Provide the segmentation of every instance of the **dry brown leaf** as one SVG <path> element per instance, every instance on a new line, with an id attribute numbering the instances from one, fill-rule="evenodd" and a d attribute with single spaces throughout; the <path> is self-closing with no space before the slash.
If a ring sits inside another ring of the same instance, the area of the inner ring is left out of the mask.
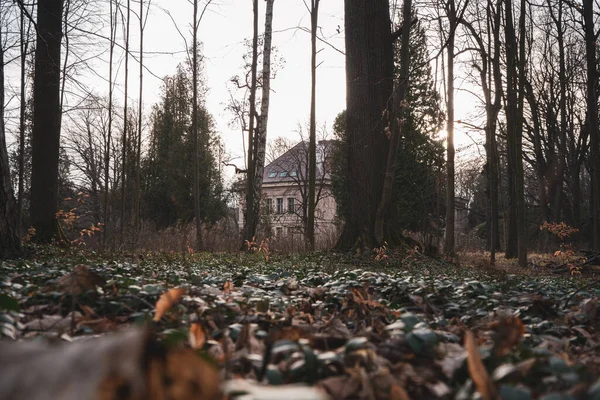
<path id="1" fill-rule="evenodd" d="M 107 318 L 102 318 L 100 319 L 83 321 L 77 324 L 77 327 L 87 327 L 91 329 L 96 333 L 110 332 L 115 330 L 118 326 L 116 322 Z"/>
<path id="2" fill-rule="evenodd" d="M 97 316 L 94 310 L 90 307 L 89 306 L 80 304 L 79 307 L 83 313 L 86 318 L 93 318 L 97 317 Z"/>
<path id="3" fill-rule="evenodd" d="M 224 283 L 223 288 L 223 293 L 226 294 L 227 294 L 233 291 L 234 289 L 234 287 L 233 282 L 229 281 L 228 281 Z"/>
<path id="4" fill-rule="evenodd" d="M 499 321 L 495 321 L 489 325 L 489 329 L 496 331 L 496 337 L 494 345 L 494 352 L 497 356 L 501 357 L 509 353 L 514 346 L 518 344 L 521 338 L 525 333 L 525 328 L 521 320 L 515 316 L 510 316 L 500 319 Z"/>
<path id="5" fill-rule="evenodd" d="M 481 359 L 480 353 L 473 334 L 471 331 L 467 331 L 465 335 L 465 348 L 467 352 L 467 362 L 470 375 L 477 389 L 481 395 L 483 400 L 495 400 L 499 399 L 494 385 Z"/>
<path id="6" fill-rule="evenodd" d="M 162 294 L 156 304 L 156 311 L 153 320 L 155 322 L 159 321 L 162 317 L 165 314 L 179 301 L 184 292 L 184 289 L 178 288 L 173 288 Z"/>
<path id="7" fill-rule="evenodd" d="M 104 278 L 98 274 L 92 271 L 86 265 L 78 265 L 68 274 L 60 278 L 58 282 L 59 289 L 66 294 L 77 295 L 94 289 L 98 286 L 103 286 L 106 282 Z"/>
<path id="8" fill-rule="evenodd" d="M 148 400 L 162 400 L 166 399 L 189 400 L 197 399 L 208 400 L 223 399 L 220 389 L 221 379 L 218 371 L 206 361 L 200 358 L 193 350 L 182 348 L 169 351 L 166 356 L 166 361 L 160 357 L 152 358 L 148 374 Z"/>
<path id="9" fill-rule="evenodd" d="M 396 384 L 393 384 L 390 391 L 390 395 L 389 399 L 392 400 L 410 400 L 410 398 L 407 392 L 400 385 Z"/>
<path id="10" fill-rule="evenodd" d="M 192 323 L 189 330 L 189 340 L 190 344 L 193 349 L 199 349 L 203 348 L 203 347 L 206 342 L 206 335 L 203 328 L 202 328 L 201 324 L 197 323 Z"/>

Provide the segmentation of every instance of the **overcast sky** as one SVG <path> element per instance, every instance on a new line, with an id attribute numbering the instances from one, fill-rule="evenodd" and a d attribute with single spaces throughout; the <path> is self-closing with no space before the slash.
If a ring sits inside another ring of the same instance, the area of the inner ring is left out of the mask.
<path id="1" fill-rule="evenodd" d="M 242 42 L 252 35 L 252 2 L 248 0 L 213 0 L 200 24 L 199 38 L 202 43 L 205 60 L 204 76 L 209 90 L 206 101 L 207 110 L 212 114 L 227 149 L 239 166 L 243 165 L 242 135 L 239 127 L 229 126 L 233 116 L 225 109 L 229 100 L 228 83 L 231 77 L 241 73 L 242 56 L 246 50 Z M 276 0 L 274 4 L 273 43 L 285 63 L 272 82 L 268 131 L 269 141 L 281 136 L 297 139 L 296 131 L 298 124 L 308 121 L 310 101 L 310 34 L 296 27 L 310 27 L 310 17 L 303 0 Z M 185 60 L 185 43 L 177 29 L 184 35 L 189 44 L 191 37 L 192 6 L 188 0 L 152 0 L 144 38 L 144 63 L 149 72 L 144 73 L 144 109 L 148 117 L 151 105 L 158 102 L 163 76 L 174 74 L 177 64 Z M 345 108 L 345 78 L 344 55 L 334 48 L 344 51 L 343 0 L 321 0 L 319 16 L 320 36 L 326 38 L 330 45 L 318 42 L 317 109 L 317 126 L 326 125 L 330 131 L 335 116 Z M 96 71 L 82 71 L 86 89 L 107 95 L 106 77 L 108 73 L 106 62 L 97 62 Z M 457 78 L 456 119 L 468 120 L 478 101 L 467 92 L 459 89 L 464 86 L 473 87 Z M 131 59 L 129 85 L 130 101 L 137 105 L 138 81 L 138 63 Z M 122 51 L 114 57 L 118 83 L 115 93 L 118 102 L 122 104 L 123 76 Z M 131 48 L 133 53 L 137 53 L 139 38 L 136 17 L 132 16 Z M 9 77 L 8 86 L 16 86 L 18 74 L 18 66 L 16 62 L 8 68 Z M 472 143 L 458 125 L 456 141 L 459 147 Z M 263 33 L 265 1 L 259 0 L 259 32 Z M 107 43 L 97 43 L 102 50 L 107 48 Z M 137 3 L 133 0 L 131 6 L 137 10 Z M 232 171 L 226 171 L 231 177 Z"/>
<path id="2" fill-rule="evenodd" d="M 229 100 L 227 86 L 231 77 L 241 72 L 242 55 L 246 50 L 242 42 L 252 34 L 252 2 L 241 0 L 214 0 L 207 10 L 200 24 L 199 38 L 203 44 L 205 60 L 205 77 L 209 90 L 206 105 L 213 116 L 228 150 L 240 166 L 243 162 L 242 137 L 240 129 L 229 125 L 233 115 L 224 109 Z M 310 101 L 310 34 L 295 27 L 310 27 L 309 14 L 302 0 L 278 0 L 274 2 L 273 43 L 285 63 L 272 82 L 272 89 L 268 127 L 268 134 L 271 139 L 280 136 L 297 137 L 294 132 L 298 124 L 308 120 Z M 189 43 L 191 36 L 192 7 L 186 0 L 154 0 L 145 35 L 145 50 L 152 52 L 166 52 L 184 49 L 185 45 L 169 17 L 161 8 L 168 9 Z M 324 44 L 319 44 L 317 88 L 317 122 L 331 126 L 336 115 L 345 108 L 345 71 L 343 54 Z M 319 15 L 322 36 L 327 37 L 329 42 L 340 50 L 344 51 L 343 20 L 343 0 L 323 0 Z M 145 63 L 152 72 L 160 77 L 174 73 L 176 66 L 186 55 L 158 55 L 147 57 Z M 146 105 L 157 101 L 161 82 L 150 74 L 146 74 L 144 95 Z M 264 17 L 265 1 L 259 0 L 259 32 L 264 32 Z M 137 94 L 137 82 L 132 82 L 131 92 Z"/>

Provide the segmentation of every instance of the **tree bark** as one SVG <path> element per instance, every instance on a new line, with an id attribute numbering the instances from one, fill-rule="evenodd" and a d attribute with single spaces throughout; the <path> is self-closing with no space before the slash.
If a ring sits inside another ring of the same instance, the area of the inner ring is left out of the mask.
<path id="1" fill-rule="evenodd" d="M 585 34 L 587 77 L 587 117 L 590 139 L 591 171 L 592 185 L 592 197 L 593 201 L 590 207 L 592 215 L 593 227 L 593 231 L 592 246 L 595 251 L 600 251 L 600 158 L 598 116 L 597 94 L 596 90 L 598 83 L 598 77 L 596 63 L 596 39 L 593 13 L 594 9 L 594 5 L 593 0 L 583 0 L 583 17 Z"/>
<path id="2" fill-rule="evenodd" d="M 258 0 L 253 0 L 253 30 L 252 51 L 251 76 L 249 102 L 249 115 L 247 165 L 246 200 L 245 225 L 244 229 L 245 235 L 244 239 L 249 242 L 253 241 L 256 231 L 257 222 L 258 218 L 255 218 L 254 211 L 254 180 L 263 178 L 255 176 L 254 157 L 255 125 L 256 110 L 255 107 L 257 84 L 257 70 L 258 48 Z M 246 244 L 242 242 L 242 249 Z"/>
<path id="3" fill-rule="evenodd" d="M 447 135 L 447 182 L 446 205 L 446 227 L 444 249 L 445 254 L 452 257 L 455 253 L 455 158 L 454 135 L 454 58 L 455 36 L 455 28 L 457 21 L 456 9 L 454 0 L 449 0 L 447 13 L 450 25 L 450 32 L 447 43 L 447 52 L 448 56 L 447 67 L 447 123 L 446 127 Z"/>
<path id="4" fill-rule="evenodd" d="M 194 147 L 193 189 L 194 211 L 196 232 L 196 249 L 199 251 L 203 249 L 202 230 L 202 222 L 200 210 L 199 175 L 199 167 L 200 163 L 199 156 L 198 107 L 198 62 L 197 58 L 198 50 L 198 42 L 197 38 L 198 28 L 198 0 L 194 0 L 193 5 L 193 19 L 192 56 L 192 120 L 193 143 Z"/>
<path id="5" fill-rule="evenodd" d="M 316 67 L 316 43 L 318 23 L 318 12 L 320 0 L 311 0 L 311 93 L 310 116 L 309 141 L 308 154 L 309 157 L 308 170 L 308 209 L 306 233 L 307 244 L 310 250 L 314 250 L 315 246 L 315 219 L 316 165 Z"/>
<path id="6" fill-rule="evenodd" d="M 525 50 L 526 28 L 526 0 L 521 0 L 521 11 L 519 23 L 520 37 L 519 62 L 519 77 L 518 95 L 515 156 L 516 166 L 516 178 L 517 210 L 518 250 L 518 262 L 520 267 L 525 267 L 527 263 L 527 223 L 524 193 L 524 180 L 523 157 L 522 142 L 523 132 L 524 110 L 525 83 L 526 77 L 526 54 Z"/>
<path id="7" fill-rule="evenodd" d="M 515 258 L 518 252 L 517 207 L 517 198 L 515 177 L 516 173 L 517 155 L 516 149 L 517 143 L 517 97 L 516 89 L 517 83 L 516 64 L 516 56 L 517 46 L 515 36 L 512 13 L 512 0 L 504 0 L 505 9 L 506 23 L 505 32 L 507 67 L 506 110 L 507 130 L 507 154 L 508 152 L 507 174 L 509 190 L 509 211 L 507 241 L 505 252 L 506 258 Z"/>
<path id="8" fill-rule="evenodd" d="M 139 61 L 139 77 L 138 112 L 138 126 L 136 152 L 136 172 L 135 191 L 134 214 L 134 236 L 133 245 L 134 251 L 139 232 L 140 216 L 141 190 L 141 149 L 142 127 L 143 105 L 143 55 L 144 33 L 144 26 L 143 11 L 144 1 L 140 0 L 139 13 L 139 29 L 140 39 L 139 46 L 140 50 Z"/>
<path id="9" fill-rule="evenodd" d="M 127 14 L 125 40 L 125 59 L 124 96 L 122 146 L 122 160 L 121 183 L 121 220 L 120 231 L 121 241 L 123 242 L 125 238 L 124 234 L 125 224 L 126 194 L 126 183 L 127 171 L 126 173 L 127 161 L 128 121 L 129 120 L 128 111 L 128 82 L 129 70 L 128 66 L 129 60 L 129 49 L 130 27 L 130 15 L 131 13 L 130 0 L 127 0 Z"/>
<path id="10" fill-rule="evenodd" d="M 262 194 L 262 179 L 264 170 L 269 109 L 270 91 L 271 70 L 272 26 L 274 0 L 266 0 L 265 25 L 263 52 L 261 104 L 260 116 L 257 116 L 257 127 L 255 135 L 253 158 L 254 173 L 253 188 L 253 232 L 256 232 L 257 227 L 260 220 L 260 214 Z"/>
<path id="11" fill-rule="evenodd" d="M 61 113 L 60 104 L 60 67 L 62 28 L 61 20 L 63 8 L 63 0 L 39 0 L 37 14 L 37 39 L 35 55 L 34 98 L 34 110 L 32 140 L 31 213 L 32 225 L 36 230 L 35 241 L 42 243 L 49 243 L 57 231 L 57 221 L 55 216 L 58 205 L 58 175 Z"/>
<path id="12" fill-rule="evenodd" d="M 109 225 L 109 196 L 110 190 L 109 186 L 110 166 L 110 150 L 112 138 L 113 97 L 113 61 L 116 30 L 116 19 L 113 13 L 113 0 L 109 0 L 110 24 L 109 62 L 109 70 L 108 83 L 109 87 L 108 94 L 108 113 L 107 132 L 104 153 L 104 214 L 103 245 L 106 250 L 107 246 L 107 241 Z"/>
<path id="13" fill-rule="evenodd" d="M 378 244 L 374 232 L 376 212 L 381 198 L 386 161 L 382 154 L 388 154 L 388 142 L 384 132 L 386 124 L 382 115 L 390 106 L 393 88 L 393 51 L 389 15 L 389 3 L 385 0 L 346 0 L 345 6 L 346 81 L 347 89 L 346 129 L 348 137 L 348 176 L 350 204 L 350 218 L 346 222 L 336 247 L 342 250 L 348 250 L 354 248 L 358 250 L 369 250 Z"/>
<path id="14" fill-rule="evenodd" d="M 15 209 L 15 203 L 13 195 L 13 190 L 10 178 L 10 172 L 6 144 L 4 115 L 5 91 L 4 53 L 2 33 L 2 29 L 0 29 L 0 259 L 9 257 L 19 255 L 21 250 L 17 233 Z"/>
<path id="15" fill-rule="evenodd" d="M 403 16 L 401 40 L 400 73 L 399 80 L 393 94 L 393 106 L 390 118 L 390 143 L 387 156 L 387 162 L 386 166 L 381 199 L 376 212 L 374 231 L 375 239 L 379 246 L 384 246 L 384 218 L 389 208 L 393 190 L 396 165 L 397 153 L 400 141 L 401 132 L 403 127 L 404 109 L 408 106 L 405 102 L 409 79 L 409 65 L 410 61 L 409 57 L 410 51 L 409 46 L 410 36 L 412 0 L 404 0 L 403 9 Z"/>
<path id="16" fill-rule="evenodd" d="M 23 225 L 23 211 L 24 189 L 25 167 L 24 163 L 25 155 L 25 145 L 26 135 L 25 117 L 27 104 L 26 93 L 26 60 L 29 44 L 29 31 L 32 23 L 28 20 L 27 31 L 25 31 L 25 12 L 21 10 L 20 17 L 20 105 L 19 128 L 19 169 L 18 174 L 19 178 L 18 183 L 17 212 L 17 232 L 22 233 Z"/>

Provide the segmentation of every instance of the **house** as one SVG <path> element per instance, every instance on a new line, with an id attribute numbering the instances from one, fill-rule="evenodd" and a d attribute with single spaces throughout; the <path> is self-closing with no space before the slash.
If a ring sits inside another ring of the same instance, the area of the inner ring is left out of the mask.
<path id="1" fill-rule="evenodd" d="M 260 223 L 263 229 L 269 230 L 271 238 L 280 239 L 287 238 L 301 243 L 307 219 L 308 199 L 308 142 L 301 141 L 264 167 L 262 194 L 263 210 Z M 339 225 L 336 213 L 336 203 L 332 193 L 332 183 L 331 179 L 332 155 L 335 142 L 330 140 L 318 141 L 317 148 L 315 229 L 316 242 L 331 238 L 337 235 Z M 239 220 L 243 220 L 242 214 Z"/>

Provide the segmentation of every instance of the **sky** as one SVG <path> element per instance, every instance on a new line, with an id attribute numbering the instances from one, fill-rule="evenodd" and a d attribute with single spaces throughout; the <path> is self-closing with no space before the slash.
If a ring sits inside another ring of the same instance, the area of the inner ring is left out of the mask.
<path id="1" fill-rule="evenodd" d="M 204 58 L 204 78 L 209 89 L 206 99 L 206 107 L 213 116 L 218 130 L 233 162 L 242 168 L 244 162 L 242 133 L 238 125 L 232 124 L 233 115 L 225 109 L 230 97 L 228 86 L 230 79 L 242 71 L 242 56 L 246 50 L 243 42 L 252 35 L 252 2 L 248 0 L 212 0 L 200 22 L 199 39 L 202 43 Z M 284 62 L 272 82 L 268 128 L 269 141 L 281 136 L 298 141 L 297 126 L 308 122 L 310 105 L 310 34 L 297 27 L 310 28 L 310 16 L 303 0 L 275 0 L 274 5 L 273 30 L 273 45 Z M 163 76 L 174 74 L 177 64 L 185 60 L 186 39 L 189 45 L 191 38 L 192 6 L 189 0 L 152 0 L 144 36 L 144 111 L 147 118 L 151 105 L 159 101 Z M 345 108 L 344 25 L 343 16 L 344 0 L 321 0 L 319 16 L 319 36 L 327 39 L 327 43 L 317 42 L 317 126 L 326 126 L 329 131 L 337 114 Z M 107 57 L 105 52 L 99 61 L 95 61 L 95 71 L 82 71 L 81 79 L 87 89 L 100 94 L 107 94 Z M 474 87 L 459 78 L 456 82 L 456 119 L 469 120 L 477 102 L 467 89 Z M 123 52 L 117 50 L 115 65 L 117 85 L 114 96 L 122 103 L 124 70 L 123 65 Z M 129 100 L 137 105 L 138 83 L 138 63 L 130 58 Z M 462 126 L 456 125 L 456 140 L 458 149 L 473 143 Z M 132 16 L 131 46 L 134 54 L 138 51 L 139 38 L 136 17 Z M 259 0 L 259 33 L 264 31 L 265 0 Z M 8 68 L 9 84 L 18 82 L 13 77 L 18 75 L 18 62 Z M 99 48 L 107 49 L 107 44 L 98 39 Z M 234 172 L 225 170 L 226 176 L 230 179 Z M 132 8 L 137 11 L 136 1 L 132 0 Z M 103 32 L 107 37 L 109 28 L 104 27 Z M 122 33 L 119 29 L 118 40 L 122 40 Z"/>
<path id="2" fill-rule="evenodd" d="M 242 71 L 242 55 L 246 50 L 242 42 L 252 36 L 252 2 L 240 0 L 214 0 L 200 22 L 199 39 L 202 43 L 205 60 L 204 71 L 205 80 L 209 89 L 206 100 L 207 109 L 212 114 L 227 149 L 239 167 L 243 165 L 243 147 L 241 130 L 230 123 L 233 117 L 225 108 L 231 97 L 227 89 L 229 80 Z M 271 140 L 281 135 L 294 139 L 299 137 L 295 132 L 298 124 L 308 122 L 310 106 L 310 34 L 296 27 L 311 27 L 309 14 L 302 0 L 276 0 L 274 4 L 273 31 L 273 44 L 284 61 L 271 84 L 272 88 L 269 113 L 268 134 Z M 145 48 L 148 52 L 170 52 L 184 49 L 186 45 L 171 20 L 176 22 L 190 44 L 192 7 L 186 0 L 155 0 L 149 16 L 144 38 Z M 345 108 L 345 79 L 344 56 L 340 52 L 321 42 L 317 47 L 318 51 L 317 100 L 317 121 L 330 127 L 337 114 Z M 329 43 L 343 51 L 344 47 L 343 24 L 343 0 L 323 0 L 321 4 L 319 15 L 322 37 L 327 37 Z M 145 66 L 155 75 L 160 77 L 174 73 L 177 64 L 184 59 L 185 54 L 146 56 Z M 147 72 L 144 84 L 145 105 L 158 101 L 161 81 Z M 264 19 L 265 1 L 259 0 L 259 32 L 264 32 Z M 132 82 L 129 90 L 137 94 L 137 82 Z M 162 9 L 168 8 L 172 19 Z M 136 44 L 138 39 L 132 38 Z"/>

